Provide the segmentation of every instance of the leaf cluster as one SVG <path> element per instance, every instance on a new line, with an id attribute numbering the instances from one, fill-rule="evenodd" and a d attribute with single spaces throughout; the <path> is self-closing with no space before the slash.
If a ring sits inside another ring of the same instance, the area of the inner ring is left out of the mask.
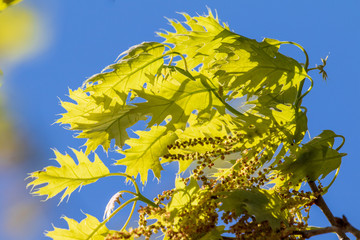
<path id="1" fill-rule="evenodd" d="M 293 231 L 308 230 L 307 214 L 317 195 L 303 189 L 306 182 L 321 180 L 340 167 L 342 155 L 334 145 L 335 138 L 341 137 L 328 129 L 306 143 L 307 119 L 306 110 L 301 101 L 311 90 L 313 82 L 308 73 L 309 60 L 306 52 L 299 44 L 264 38 L 261 42 L 236 34 L 209 11 L 209 15 L 192 17 L 184 13 L 185 22 L 169 20 L 175 31 L 158 33 L 165 42 L 144 42 L 129 49 L 120 56 L 118 61 L 91 77 L 78 89 L 69 91 L 70 101 L 62 101 L 61 105 L 66 111 L 57 122 L 78 133 L 77 137 L 86 139 L 85 153 L 74 150 L 78 164 L 68 155 L 63 155 L 55 150 L 56 160 L 61 167 L 50 166 L 29 176 L 34 179 L 29 185 L 35 187 L 34 194 L 52 197 L 64 190 L 61 200 L 68 196 L 77 188 L 108 176 L 122 176 L 134 184 L 135 192 L 121 190 L 111 199 L 105 212 L 105 220 L 101 222 L 89 215 L 79 223 L 68 218 L 69 230 L 55 228 L 46 235 L 54 239 L 131 239 L 144 236 L 148 239 L 161 231 L 165 239 L 228 239 L 229 234 L 239 239 L 302 239 L 302 235 Z M 149 178 L 149 171 L 160 180 L 165 163 L 178 162 L 179 170 L 175 182 L 175 188 L 161 193 L 152 201 L 142 195 L 135 180 L 139 178 L 144 185 Z M 120 155 L 115 164 L 127 166 L 125 172 L 111 173 L 96 154 L 93 163 L 86 157 L 100 146 L 106 151 L 114 147 Z M 105 224 L 114 215 L 130 202 L 134 205 L 128 220 L 120 231 L 107 230 Z M 291 44 L 299 47 L 304 53 L 306 59 L 304 64 L 279 52 L 281 44 Z M 126 228 L 138 200 L 148 205 L 139 209 L 139 226 L 135 228 Z M 145 128 L 136 132 L 137 138 L 130 138 L 126 131 L 140 121 L 144 121 Z M 121 199 L 123 194 L 131 194 L 133 198 L 123 203 Z M 304 81 L 310 81 L 310 89 L 303 91 Z M 113 212 L 116 202 L 121 205 Z M 110 145 L 113 139 L 115 146 Z"/>

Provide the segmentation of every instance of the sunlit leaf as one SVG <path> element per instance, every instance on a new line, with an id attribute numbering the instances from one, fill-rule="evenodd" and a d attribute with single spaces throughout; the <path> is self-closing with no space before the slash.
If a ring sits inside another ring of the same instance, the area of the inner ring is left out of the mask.
<path id="1" fill-rule="evenodd" d="M 160 92 L 156 92 L 144 89 L 136 92 L 138 96 L 147 100 L 147 102 L 141 103 L 137 103 L 138 109 L 139 111 L 143 112 L 152 117 L 149 126 L 162 123 L 168 116 L 171 116 L 171 120 L 168 124 L 168 126 L 172 126 L 176 129 L 184 129 L 191 113 L 197 109 L 200 113 L 209 111 L 216 106 L 221 107 L 222 103 L 217 99 L 216 99 L 212 93 L 212 89 L 206 88 L 201 82 L 201 80 L 197 81 L 189 80 L 178 74 L 178 78 L 175 80 L 168 80 L 162 84 Z"/>
<path id="2" fill-rule="evenodd" d="M 30 174 L 29 178 L 36 178 L 26 186 L 28 187 L 36 188 L 32 190 L 32 194 L 39 196 L 46 196 L 46 200 L 55 196 L 64 190 L 60 202 L 67 196 L 68 196 L 79 187 L 95 182 L 100 178 L 105 177 L 109 174 L 109 170 L 102 162 L 96 154 L 93 162 L 91 162 L 83 152 L 72 149 L 77 158 L 78 164 L 67 154 L 63 155 L 54 149 L 54 152 L 56 156 L 55 160 L 60 164 L 60 167 L 51 166 L 47 167 L 40 171 L 34 172 Z"/>
<path id="3" fill-rule="evenodd" d="M 86 91 L 91 93 L 91 97 L 101 97 L 105 95 L 114 99 L 121 104 L 125 103 L 128 93 L 132 90 L 139 90 L 143 88 L 145 83 L 152 84 L 154 83 L 155 76 L 164 62 L 163 57 L 163 53 L 165 49 L 164 45 L 156 42 L 145 42 L 131 48 L 122 54 L 125 55 L 116 63 L 105 68 L 102 73 L 95 75 L 87 80 L 86 82 L 91 84 L 87 86 Z"/>
<path id="4" fill-rule="evenodd" d="M 187 185 L 178 178 L 177 178 L 175 182 L 175 193 L 172 198 L 167 207 L 167 211 L 171 213 L 170 218 L 175 218 L 177 212 L 183 208 L 186 208 L 188 204 L 189 205 L 196 205 L 197 203 L 196 195 L 200 188 L 198 184 L 195 179 L 191 178 L 189 183 Z"/>
<path id="5" fill-rule="evenodd" d="M 119 146 L 123 146 L 125 142 L 129 137 L 126 130 L 138 121 L 146 119 L 145 118 L 144 114 L 138 111 L 132 106 L 120 106 L 117 102 L 113 102 L 111 98 L 103 98 L 103 102 L 99 103 L 93 98 L 88 96 L 82 89 L 74 90 L 76 91 L 69 90 L 69 97 L 76 103 L 68 102 L 61 102 L 62 106 L 67 110 L 57 122 L 63 124 L 69 124 L 71 130 L 76 130 L 81 131 L 77 137 L 80 138 L 85 138 L 88 140 L 85 144 L 87 147 L 86 153 L 88 154 L 99 146 L 101 145 L 105 150 L 109 149 L 111 140 L 115 138 L 115 143 Z"/>
<path id="6" fill-rule="evenodd" d="M 73 219 L 64 216 L 63 219 L 68 223 L 68 229 L 56 228 L 55 226 L 53 231 L 47 231 L 46 236 L 51 238 L 54 240 L 75 240 L 73 239 L 82 240 L 104 240 L 107 235 L 116 232 L 108 229 L 105 225 L 101 225 L 97 218 L 86 213 L 86 218 L 79 222 Z"/>
<path id="7" fill-rule="evenodd" d="M 168 131 L 166 127 L 162 126 L 154 126 L 148 131 L 138 131 L 134 132 L 140 137 L 138 138 L 133 138 L 126 141 L 125 143 L 132 147 L 124 151 L 119 151 L 125 155 L 125 159 L 118 160 L 116 164 L 124 165 L 127 166 L 126 171 L 128 175 L 136 177 L 139 173 L 142 183 L 146 182 L 148 178 L 148 171 L 152 170 L 156 178 L 160 178 L 162 167 L 160 163 L 160 157 L 164 155 L 168 152 L 167 146 L 173 143 L 177 139 L 177 135 L 173 131 Z"/>

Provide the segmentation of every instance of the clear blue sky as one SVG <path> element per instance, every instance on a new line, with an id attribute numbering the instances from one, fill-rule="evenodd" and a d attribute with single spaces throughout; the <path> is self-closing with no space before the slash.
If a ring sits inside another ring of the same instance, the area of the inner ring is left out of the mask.
<path id="1" fill-rule="evenodd" d="M 105 205 L 111 196 L 117 191 L 131 186 L 125 186 L 123 179 L 110 179 L 101 181 L 72 194 L 68 203 L 64 202 L 57 207 L 59 196 L 45 203 L 29 195 L 23 180 L 28 172 L 36 171 L 52 163 L 49 159 L 54 157 L 51 148 L 55 148 L 62 152 L 69 151 L 68 146 L 79 148 L 85 141 L 73 138 L 74 133 L 52 124 L 63 111 L 59 104 L 59 98 L 66 100 L 67 88 L 76 89 L 90 76 L 101 71 L 104 67 L 114 62 L 119 54 L 134 45 L 146 41 L 163 41 L 154 33 L 162 29 L 171 29 L 164 17 L 182 19 L 176 12 L 186 12 L 192 15 L 206 13 L 206 6 L 216 9 L 221 20 L 228 23 L 233 31 L 241 35 L 259 40 L 265 37 L 286 41 L 294 41 L 305 47 L 310 57 L 310 67 L 321 63 L 320 58 L 324 58 L 330 53 L 326 70 L 328 74 L 328 81 L 324 82 L 318 73 L 313 72 L 314 88 L 304 101 L 304 105 L 308 108 L 308 124 L 311 136 L 315 136 L 325 129 L 330 129 L 346 137 L 346 143 L 342 150 L 349 155 L 344 157 L 339 177 L 325 198 L 330 208 L 336 216 L 346 215 L 352 224 L 360 229 L 360 193 L 359 114 L 360 108 L 358 99 L 360 86 L 358 59 L 360 55 L 360 2 L 356 0 L 341 1 L 329 0 L 309 1 L 262 0 L 264 1 L 224 0 L 220 1 L 186 0 L 169 1 L 151 0 L 24 0 L 24 4 L 38 12 L 45 25 L 44 34 L 49 36 L 47 47 L 41 52 L 17 64 L 10 69 L 3 68 L 5 75 L 4 88 L 7 92 L 8 106 L 14 116 L 14 122 L 24 130 L 34 152 L 24 163 L 1 172 L 0 226 L 0 239 L 12 240 L 21 239 L 35 240 L 44 239 L 43 231 L 52 229 L 51 223 L 58 227 L 66 227 L 60 218 L 63 214 L 79 221 L 85 216 L 80 211 L 91 214 L 101 219 Z M 27 213 L 29 207 L 37 210 L 28 214 L 35 214 L 37 220 L 24 224 L 30 226 L 18 231 L 26 233 L 25 238 L 19 233 L 10 234 L 6 227 L 11 216 L 6 215 L 8 208 L 20 208 Z M 156 179 L 144 188 L 145 195 L 152 197 L 171 185 L 165 179 L 176 171 L 174 167 L 169 167 L 158 187 Z M 317 226 L 329 226 L 328 222 L 314 206 L 310 216 L 314 219 L 310 222 Z M 284 52 L 300 60 L 301 56 L 296 48 L 285 47 Z M 116 156 L 111 153 L 108 158 L 97 149 L 108 166 Z M 335 235 L 326 235 L 312 239 L 337 239 Z M 122 225 L 114 221 L 110 225 L 115 228 Z M 116 217 L 117 221 L 123 221 L 124 216 Z M 111 170 L 123 170 L 120 166 Z"/>

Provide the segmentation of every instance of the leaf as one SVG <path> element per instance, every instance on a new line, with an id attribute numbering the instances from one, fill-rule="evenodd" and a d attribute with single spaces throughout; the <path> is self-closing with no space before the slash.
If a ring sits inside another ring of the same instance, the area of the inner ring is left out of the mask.
<path id="1" fill-rule="evenodd" d="M 199 200 L 195 197 L 200 188 L 198 184 L 194 178 L 191 178 L 189 183 L 187 186 L 180 178 L 176 178 L 175 183 L 175 192 L 167 206 L 167 211 L 170 212 L 170 218 L 173 219 L 176 217 L 176 219 L 178 219 L 173 221 L 176 222 L 179 220 L 176 216 L 177 212 L 183 208 L 186 208 L 188 204 L 192 205 L 196 205 L 198 201 Z"/>
<path id="2" fill-rule="evenodd" d="M 278 197 L 276 193 L 272 191 L 263 189 L 254 189 L 248 190 L 238 189 L 231 192 L 224 192 L 220 194 L 218 201 L 222 203 L 219 210 L 228 211 L 234 211 L 237 217 L 246 212 L 251 215 L 255 216 L 257 222 L 269 221 L 270 226 L 274 229 L 278 229 L 281 222 L 287 224 L 287 214 L 282 208 L 282 202 L 280 197 Z"/>
<path id="3" fill-rule="evenodd" d="M 160 124 L 169 116 L 171 116 L 171 120 L 166 126 L 171 127 L 175 129 L 185 129 L 186 125 L 191 113 L 196 109 L 200 113 L 210 111 L 214 107 L 222 108 L 223 104 L 218 99 L 213 96 L 212 91 L 213 89 L 206 88 L 201 82 L 202 80 L 193 81 L 188 79 L 182 75 L 174 73 L 173 77 L 176 78 L 171 80 L 170 79 L 163 83 L 160 92 L 144 89 L 136 92 L 138 96 L 147 100 L 147 102 L 141 103 L 137 103 L 138 110 L 152 117 L 148 125 L 149 126 L 156 124 Z"/>
<path id="4" fill-rule="evenodd" d="M 215 18 L 210 10 L 208 16 L 191 17 L 183 13 L 186 20 L 185 24 L 170 20 L 170 24 L 174 27 L 175 32 L 158 33 L 160 36 L 165 38 L 165 43 L 176 45 L 172 50 L 187 55 L 187 65 L 190 70 L 201 64 L 200 72 L 214 79 L 214 77 L 208 74 L 214 75 L 217 80 L 225 89 L 238 92 L 238 96 L 247 96 L 248 100 L 253 95 L 262 95 L 270 93 L 279 93 L 299 84 L 307 75 L 305 69 L 295 60 L 277 52 L 281 42 L 273 39 L 266 39 L 260 43 L 255 40 L 244 37 L 230 31 L 227 25 L 222 26 L 217 18 Z M 183 62 L 181 61 L 177 62 L 178 67 L 183 67 Z"/>
<path id="5" fill-rule="evenodd" d="M 100 178 L 105 177 L 109 174 L 109 170 L 102 162 L 96 154 L 95 155 L 94 162 L 91 162 L 83 152 L 72 149 L 78 160 L 79 164 L 76 164 L 72 158 L 68 154 L 64 155 L 60 154 L 57 150 L 53 150 L 56 156 L 56 160 L 60 165 L 60 167 L 50 166 L 45 168 L 41 171 L 34 172 L 30 174 L 29 178 L 36 178 L 26 186 L 28 187 L 39 187 L 32 190 L 32 194 L 39 196 L 46 196 L 46 200 L 53 197 L 62 191 L 65 190 L 61 198 L 60 204 L 66 196 L 68 196 L 79 187 L 95 182 Z M 39 186 L 39 185 L 47 184 L 43 186 Z"/>
<path id="6" fill-rule="evenodd" d="M 286 157 L 284 163 L 278 166 L 275 170 L 280 171 L 281 175 L 289 176 L 285 182 L 286 183 L 291 182 L 295 184 L 301 180 L 306 179 L 313 181 L 317 180 L 321 175 L 321 179 L 325 178 L 328 174 L 339 167 L 341 163 L 341 158 L 347 154 L 340 153 L 336 150 L 332 148 L 334 143 L 334 139 L 337 135 L 333 132 L 329 130 L 324 130 L 321 134 L 299 148 L 292 152 L 290 156 Z"/>
<path id="7" fill-rule="evenodd" d="M 0 11 L 4 10 L 5 9 L 10 6 L 14 5 L 22 1 L 23 0 L 0 0 Z"/>
<path id="8" fill-rule="evenodd" d="M 163 44 L 154 42 L 143 42 L 143 43 L 135 46 L 120 55 L 125 55 L 115 64 L 111 65 L 104 69 L 102 73 L 94 75 L 85 82 L 89 84 L 85 90 L 88 92 L 94 97 L 101 97 L 105 95 L 115 100 L 120 104 L 125 104 L 127 96 L 130 90 L 138 90 L 142 89 L 145 83 L 152 84 L 154 81 L 156 75 L 164 62 L 163 55 L 165 48 Z"/>
<path id="9" fill-rule="evenodd" d="M 221 240 L 223 239 L 221 235 L 222 234 L 225 232 L 225 226 L 216 226 L 218 227 L 214 228 L 211 230 L 209 232 L 199 239 L 200 240 Z"/>
<path id="10" fill-rule="evenodd" d="M 186 24 L 190 27 L 190 31 L 181 23 L 175 20 L 169 20 L 170 23 L 175 30 L 175 32 L 158 33 L 159 36 L 166 38 L 164 42 L 175 45 L 172 50 L 175 52 L 179 52 L 187 56 L 187 64 L 189 69 L 192 69 L 196 67 L 200 64 L 208 65 L 210 61 L 209 56 L 214 56 L 215 50 L 219 46 L 223 36 L 231 33 L 228 27 L 224 27 L 220 25 L 218 19 L 215 19 L 210 10 L 209 15 L 205 17 L 201 16 L 193 18 L 186 14 L 181 14 L 187 19 Z M 176 64 L 182 68 L 184 63 L 181 61 Z"/>
<path id="11" fill-rule="evenodd" d="M 106 235 L 116 231 L 109 230 L 104 223 L 102 226 L 98 219 L 86 213 L 86 218 L 79 222 L 73 219 L 64 216 L 63 219 L 67 222 L 69 229 L 65 229 L 59 228 L 54 227 L 54 231 L 47 231 L 45 235 L 55 240 L 75 240 L 73 239 L 82 240 L 101 240 L 105 239 Z"/>
<path id="12" fill-rule="evenodd" d="M 125 158 L 117 161 L 116 165 L 123 165 L 127 166 L 126 170 L 126 174 L 136 177 L 139 173 L 141 180 L 144 184 L 147 180 L 148 176 L 148 170 L 152 170 L 156 178 L 160 178 L 160 173 L 162 169 L 159 158 L 167 153 L 168 153 L 167 146 L 173 143 L 177 139 L 177 135 L 163 126 L 154 126 L 148 131 L 138 131 L 134 132 L 140 137 L 136 139 L 129 139 L 124 143 L 128 144 L 131 148 L 124 151 L 118 151 L 126 156 Z"/>
<path id="13" fill-rule="evenodd" d="M 84 144 L 87 146 L 86 155 L 95 150 L 98 146 L 102 145 L 105 150 L 109 150 L 111 139 L 115 139 L 115 144 L 121 148 L 125 143 L 125 140 L 129 138 L 126 129 L 130 127 L 138 121 L 146 119 L 141 112 L 137 111 L 134 106 L 120 106 L 117 102 L 113 102 L 111 98 L 104 97 L 101 103 L 86 94 L 82 89 L 74 90 L 76 91 L 69 90 L 69 97 L 76 103 L 68 102 L 61 102 L 62 107 L 68 111 L 62 114 L 62 117 L 55 123 L 70 124 L 70 130 L 74 130 L 81 131 L 77 137 L 78 138 L 87 138 L 87 142 Z"/>

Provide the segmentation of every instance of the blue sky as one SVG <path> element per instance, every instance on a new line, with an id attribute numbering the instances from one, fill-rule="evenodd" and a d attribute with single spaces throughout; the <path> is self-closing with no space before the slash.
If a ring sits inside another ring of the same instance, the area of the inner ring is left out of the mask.
<path id="1" fill-rule="evenodd" d="M 83 81 L 115 61 L 118 55 L 133 45 L 146 41 L 163 41 L 154 33 L 162 29 L 171 29 L 164 17 L 182 19 L 178 12 L 185 12 L 191 15 L 206 13 L 206 6 L 217 11 L 220 19 L 229 24 L 231 29 L 241 35 L 259 40 L 265 37 L 286 41 L 294 41 L 306 48 L 310 58 L 310 67 L 321 63 L 320 59 L 329 55 L 327 67 L 328 79 L 325 83 L 315 70 L 312 74 L 315 83 L 314 88 L 304 100 L 304 104 L 308 109 L 308 124 L 311 136 L 317 136 L 322 130 L 329 129 L 346 137 L 346 144 L 341 150 L 349 154 L 343 158 L 341 170 L 337 180 L 325 198 L 330 208 L 336 216 L 345 215 L 354 226 L 360 228 L 360 207 L 358 203 L 360 196 L 360 156 L 358 148 L 360 130 L 359 123 L 359 84 L 358 64 L 360 33 L 360 2 L 355 0 L 343 1 L 283 1 L 279 0 L 261 1 L 225 0 L 221 1 L 185 0 L 172 1 L 79 0 L 25 0 L 16 7 L 27 6 L 37 13 L 40 20 L 45 47 L 21 61 L 0 67 L 5 72 L 3 90 L 7 99 L 7 106 L 15 126 L 23 135 L 31 150 L 25 161 L 0 171 L 1 191 L 5 192 L 0 199 L 0 217 L 1 226 L 0 239 L 46 239 L 43 235 L 43 231 L 52 229 L 52 224 L 58 227 L 66 227 L 60 218 L 63 214 L 79 221 L 84 217 L 82 211 L 93 215 L 101 219 L 107 202 L 116 191 L 132 187 L 124 184 L 124 179 L 105 179 L 82 189 L 80 193 L 73 193 L 68 203 L 64 202 L 57 206 L 60 198 L 56 197 L 46 202 L 40 202 L 39 198 L 31 197 L 26 189 L 24 179 L 27 173 L 38 170 L 50 164 L 49 159 L 54 157 L 51 148 L 55 148 L 62 152 L 69 151 L 68 146 L 79 148 L 85 141 L 73 138 L 74 134 L 53 123 L 63 111 L 58 99 L 67 100 L 68 88 L 75 89 L 81 85 Z M 151 197 L 172 185 L 166 179 L 176 172 L 175 166 L 169 166 L 159 185 L 156 180 L 148 183 L 144 190 L 144 194 Z M 23 212 L 35 217 L 35 221 L 23 224 L 31 227 L 16 231 L 6 226 L 13 217 L 8 215 L 8 209 L 15 209 L 21 218 Z M 318 226 L 329 226 L 328 222 L 314 206 L 311 214 L 312 224 Z M 284 53 L 300 60 L 304 59 L 297 48 L 287 46 L 281 49 Z M 114 228 L 122 226 L 118 223 L 125 220 L 127 208 L 122 215 L 109 224 Z M 109 166 L 117 156 L 110 153 L 108 158 L 98 149 L 99 154 Z M 326 235 L 315 239 L 337 239 L 335 235 Z M 111 170 L 124 170 L 120 166 Z"/>

